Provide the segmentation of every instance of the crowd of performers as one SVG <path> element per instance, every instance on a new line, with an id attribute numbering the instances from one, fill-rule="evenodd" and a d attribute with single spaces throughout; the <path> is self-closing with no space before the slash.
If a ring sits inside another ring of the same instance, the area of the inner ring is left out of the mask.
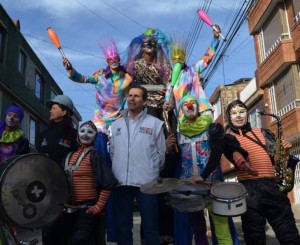
<path id="1" fill-rule="evenodd" d="M 248 121 L 248 113 L 246 105 L 237 100 L 228 105 L 226 114 L 228 126 L 225 132 L 223 125 L 213 122 L 211 106 L 203 90 L 200 80 L 201 74 L 211 61 L 219 44 L 220 27 L 216 25 L 211 43 L 204 55 L 193 65 L 186 65 L 186 48 L 184 40 L 177 40 L 161 30 L 150 28 L 132 40 L 128 48 L 126 59 L 122 62 L 114 41 L 103 43 L 102 48 L 108 66 L 90 75 L 82 75 L 66 57 L 62 60 L 71 81 L 94 84 L 96 91 L 96 99 L 93 119 L 80 125 L 78 132 L 72 125 L 73 101 L 65 95 L 59 95 L 46 103 L 50 110 L 50 123 L 48 128 L 40 134 L 37 144 L 38 152 L 46 154 L 62 166 L 66 172 L 70 187 L 69 204 L 75 206 L 85 205 L 86 209 L 80 209 L 72 213 L 65 213 L 53 223 L 43 228 L 43 244 L 102 245 L 108 241 L 123 245 L 133 245 L 133 212 L 136 201 L 141 217 L 141 225 L 140 234 L 143 244 L 150 245 L 168 244 L 183 245 L 198 244 L 209 245 L 205 209 L 189 212 L 180 212 L 168 204 L 167 193 L 151 194 L 141 192 L 140 187 L 159 178 L 177 178 L 191 186 L 208 180 L 211 186 L 223 181 L 220 161 L 223 153 L 236 165 L 238 181 L 244 184 L 247 191 L 247 210 L 242 216 L 242 225 L 246 244 L 266 244 L 265 224 L 268 220 L 281 244 L 300 244 L 299 234 L 287 195 L 279 191 L 275 184 L 273 157 L 261 145 L 275 141 L 271 139 L 266 140 L 260 129 L 252 129 Z M 11 156 L 29 152 L 28 146 L 19 127 L 23 114 L 22 109 L 12 106 L 7 109 L 4 122 L 0 124 L 0 156 L 2 161 Z M 213 213 L 210 204 L 207 207 L 213 245 L 238 245 L 239 240 L 231 217 L 220 216 Z M 284 145 L 287 152 L 291 145 L 286 141 Z"/>

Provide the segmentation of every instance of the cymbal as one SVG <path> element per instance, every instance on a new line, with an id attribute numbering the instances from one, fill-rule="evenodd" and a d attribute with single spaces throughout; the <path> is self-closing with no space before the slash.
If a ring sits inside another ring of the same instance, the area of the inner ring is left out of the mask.
<path id="1" fill-rule="evenodd" d="M 182 183 L 180 179 L 176 178 L 161 178 L 163 179 L 158 179 L 145 184 L 140 187 L 141 192 L 148 194 L 158 194 L 162 193 L 169 192 L 175 188 Z"/>

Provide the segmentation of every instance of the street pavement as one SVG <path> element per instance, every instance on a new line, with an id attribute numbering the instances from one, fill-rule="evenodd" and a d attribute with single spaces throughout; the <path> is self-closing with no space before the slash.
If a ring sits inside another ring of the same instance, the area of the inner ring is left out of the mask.
<path id="1" fill-rule="evenodd" d="M 31 231 L 23 230 L 19 230 L 19 235 L 23 241 L 29 241 L 33 239 L 37 239 L 40 241 L 36 244 L 38 245 L 42 245 L 41 232 L 40 230 Z M 134 245 L 141 245 L 139 232 L 140 228 L 140 217 L 138 212 L 134 212 L 134 226 L 133 231 L 134 241 Z M 274 233 L 272 229 L 268 224 L 266 228 L 267 241 L 267 245 L 279 245 L 279 243 L 275 237 Z M 235 225 L 238 235 L 240 243 L 240 245 L 244 245 L 242 228 L 241 227 L 241 222 L 240 217 L 234 217 L 234 221 Z M 300 204 L 296 204 L 298 205 L 292 205 L 293 210 L 295 217 L 297 226 L 299 231 L 300 231 Z M 106 245 L 116 245 L 116 243 L 109 242 L 108 241 Z M 207 222 L 207 223 L 209 227 L 209 222 Z M 211 242 L 210 240 L 210 244 L 212 244 Z"/>

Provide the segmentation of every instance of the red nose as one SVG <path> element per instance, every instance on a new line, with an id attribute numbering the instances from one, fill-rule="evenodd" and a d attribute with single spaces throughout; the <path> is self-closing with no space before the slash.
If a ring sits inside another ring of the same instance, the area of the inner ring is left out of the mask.
<path id="1" fill-rule="evenodd" d="M 192 110 L 193 108 L 193 104 L 191 103 L 187 103 L 187 105 L 186 105 L 189 110 Z"/>

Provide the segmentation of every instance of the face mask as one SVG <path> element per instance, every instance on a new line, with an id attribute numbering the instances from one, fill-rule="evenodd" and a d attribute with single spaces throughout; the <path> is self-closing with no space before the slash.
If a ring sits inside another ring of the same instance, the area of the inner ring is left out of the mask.
<path id="1" fill-rule="evenodd" d="M 236 127 L 240 127 L 244 126 L 247 122 L 247 115 L 248 117 L 247 109 L 238 105 L 235 105 L 230 111 L 230 119 L 232 124 Z"/>
<path id="2" fill-rule="evenodd" d="M 153 52 L 156 48 L 156 40 L 152 37 L 147 37 L 143 40 L 142 45 L 142 49 L 145 50 L 153 50 Z"/>
<path id="3" fill-rule="evenodd" d="M 173 48 L 172 50 L 172 54 L 171 58 L 172 60 L 172 64 L 180 63 L 183 64 L 185 63 L 186 54 L 185 50 L 177 48 Z"/>
<path id="4" fill-rule="evenodd" d="M 87 124 L 85 124 L 81 126 L 78 131 L 78 136 L 79 140 L 82 145 L 92 145 L 95 139 L 97 132 L 94 128 Z"/>

